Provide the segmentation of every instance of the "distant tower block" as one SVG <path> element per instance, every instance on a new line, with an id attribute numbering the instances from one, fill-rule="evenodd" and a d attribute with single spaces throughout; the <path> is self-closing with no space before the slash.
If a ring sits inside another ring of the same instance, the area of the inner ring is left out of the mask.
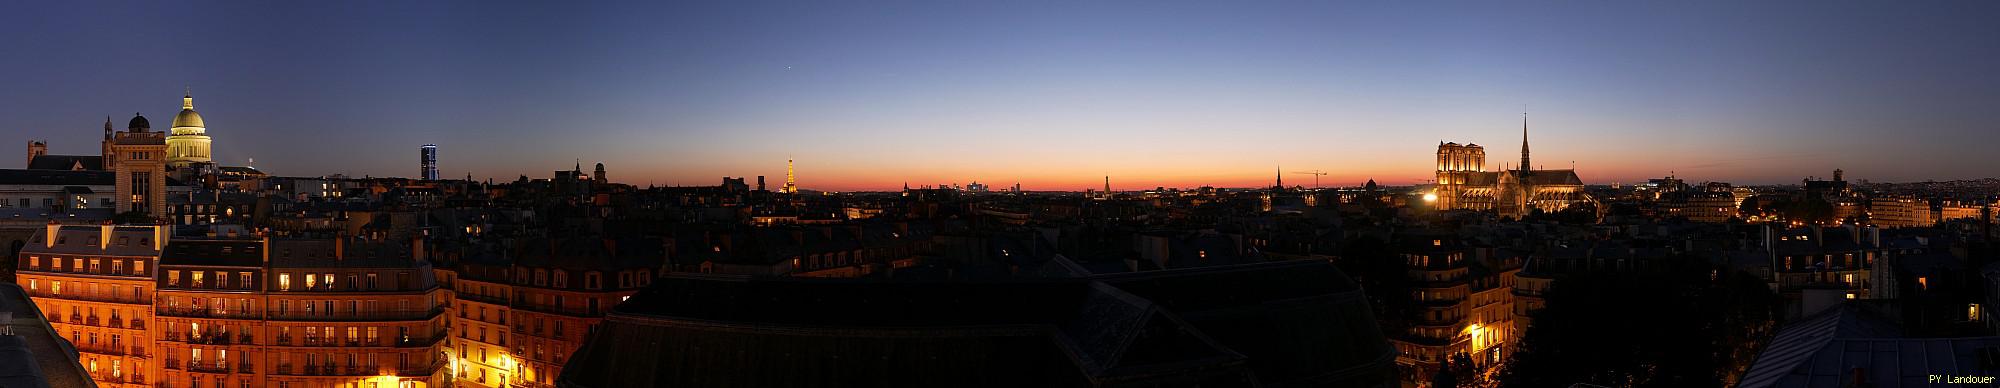
<path id="1" fill-rule="evenodd" d="M 602 184 L 609 183 L 607 178 L 604 163 L 596 163 L 593 177 L 597 183 Z"/>
<path id="2" fill-rule="evenodd" d="M 420 147 L 420 177 L 424 180 L 439 180 L 440 178 L 438 167 L 437 146 L 433 144 L 426 144 Z"/>
<path id="3" fill-rule="evenodd" d="M 767 191 L 766 184 L 766 180 L 764 175 L 758 175 L 757 178 L 757 182 L 756 191 Z"/>

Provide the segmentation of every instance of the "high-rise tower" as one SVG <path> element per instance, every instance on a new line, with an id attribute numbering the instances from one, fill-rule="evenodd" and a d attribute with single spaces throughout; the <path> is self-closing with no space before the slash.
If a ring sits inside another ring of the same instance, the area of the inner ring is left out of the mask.
<path id="1" fill-rule="evenodd" d="M 167 165 L 177 168 L 200 163 L 211 163 L 211 138 L 205 134 L 205 124 L 202 117 L 194 110 L 190 91 L 183 97 L 183 108 L 176 116 L 166 140 L 167 148 Z"/>
<path id="2" fill-rule="evenodd" d="M 426 144 L 420 147 L 420 177 L 424 180 L 436 180 L 440 179 L 439 171 L 437 166 L 438 160 L 437 152 L 439 148 L 434 144 Z"/>
<path id="3" fill-rule="evenodd" d="M 798 189 L 796 183 L 793 160 L 789 159 L 787 161 L 787 169 L 786 182 L 782 192 L 789 193 L 797 193 Z"/>

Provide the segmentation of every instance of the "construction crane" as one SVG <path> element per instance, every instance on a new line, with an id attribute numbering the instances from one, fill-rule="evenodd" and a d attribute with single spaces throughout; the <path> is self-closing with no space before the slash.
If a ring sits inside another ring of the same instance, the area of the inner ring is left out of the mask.
<path id="1" fill-rule="evenodd" d="M 1314 170 L 1310 171 L 1304 171 L 1306 172 L 1296 171 L 1292 173 L 1299 174 L 1307 174 L 1314 175 L 1315 186 L 1313 187 L 1316 189 L 1320 188 L 1319 177 L 1322 176 L 1329 175 L 1326 172 L 1318 170 Z"/>

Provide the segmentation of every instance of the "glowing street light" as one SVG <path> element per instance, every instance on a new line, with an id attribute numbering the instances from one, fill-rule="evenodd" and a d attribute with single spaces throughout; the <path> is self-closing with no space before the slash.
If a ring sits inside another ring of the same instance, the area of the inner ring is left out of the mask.
<path id="1" fill-rule="evenodd" d="M 1437 201 L 1438 197 L 1434 192 L 1430 193 L 1423 194 L 1422 200 L 1426 202 L 1433 202 Z"/>

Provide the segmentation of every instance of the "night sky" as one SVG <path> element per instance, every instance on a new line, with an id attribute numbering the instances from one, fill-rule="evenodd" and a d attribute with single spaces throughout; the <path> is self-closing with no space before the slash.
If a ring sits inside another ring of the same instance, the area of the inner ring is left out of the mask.
<path id="1" fill-rule="evenodd" d="M 1693 182 L 1782 183 L 1846 168 L 1850 179 L 1909 181 L 1994 177 L 1993 137 L 2000 129 L 2000 1 L 1852 2 L 1429 2 L 1414 4 L 1083 2 L 797 2 L 549 3 L 337 2 L 32 2 L 13 4 L 0 20 L 1 127 L 12 146 L 0 147 L 0 166 L 18 168 L 28 139 L 46 139 L 57 154 L 94 154 L 106 114 L 121 128 L 136 110 L 164 130 L 190 86 L 222 164 L 254 166 L 279 176 L 414 176 L 419 144 L 440 144 L 443 176 L 504 180 L 604 162 L 614 181 L 639 185 L 715 185 L 721 177 L 766 175 L 781 183 L 787 156 L 796 159 L 802 187 L 830 191 L 973 182 L 1049 191 L 1098 187 L 1107 173 L 1118 188 L 1269 185 L 1274 169 L 1328 171 L 1326 185 L 1420 183 L 1430 175 L 1438 141 L 1487 144 L 1489 164 L 1517 161 L 1522 110 L 1529 112 L 1535 160 L 1545 168 L 1577 167 L 1590 183 L 1633 182 L 1674 172 Z M 1287 183 L 1311 184 L 1311 175 L 1286 174 Z"/>

